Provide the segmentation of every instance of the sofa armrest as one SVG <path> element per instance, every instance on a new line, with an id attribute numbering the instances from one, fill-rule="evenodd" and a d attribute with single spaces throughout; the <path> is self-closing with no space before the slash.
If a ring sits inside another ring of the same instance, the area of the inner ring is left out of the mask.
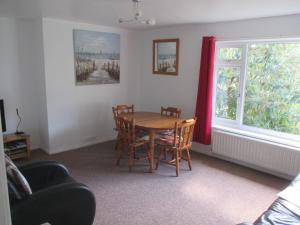
<path id="1" fill-rule="evenodd" d="M 63 165 L 57 162 L 53 161 L 36 161 L 38 162 L 33 162 L 19 166 L 17 167 L 27 180 L 31 187 L 34 191 L 39 189 L 41 187 L 47 186 L 48 184 L 68 178 L 70 176 L 69 173 L 68 169 Z"/>
<path id="2" fill-rule="evenodd" d="M 94 218 L 96 205 L 94 196 L 87 186 L 76 182 L 70 182 L 49 187 L 41 191 L 36 192 L 15 205 L 11 208 L 12 220 L 12 225 L 37 224 L 48 222 L 53 225 L 61 224 L 66 225 L 92 225 Z"/>

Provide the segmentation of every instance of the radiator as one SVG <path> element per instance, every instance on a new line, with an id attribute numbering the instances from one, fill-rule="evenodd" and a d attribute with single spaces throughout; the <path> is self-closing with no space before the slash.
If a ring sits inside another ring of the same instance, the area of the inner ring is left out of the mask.
<path id="1" fill-rule="evenodd" d="M 290 176 L 294 176 L 300 172 L 300 151 L 294 148 L 266 141 L 235 134 L 226 131 L 214 130 L 212 137 L 212 149 L 213 153 L 243 162 L 251 165 L 256 166 L 285 175 Z"/>

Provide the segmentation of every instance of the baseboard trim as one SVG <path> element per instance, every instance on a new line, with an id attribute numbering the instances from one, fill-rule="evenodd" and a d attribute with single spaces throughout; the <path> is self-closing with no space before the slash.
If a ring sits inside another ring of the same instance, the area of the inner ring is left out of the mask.
<path id="1" fill-rule="evenodd" d="M 69 151 L 80 149 L 86 147 L 92 146 L 103 143 L 113 141 L 115 141 L 115 139 L 111 139 L 107 140 L 99 140 L 91 142 L 86 143 L 82 145 L 77 145 L 66 147 L 59 149 L 48 151 L 46 151 L 42 149 L 44 151 L 48 154 L 51 155 L 53 155 L 64 152 Z"/>
<path id="2" fill-rule="evenodd" d="M 192 149 L 191 150 L 200 154 L 204 154 L 205 155 L 223 160 L 240 165 L 246 167 L 262 172 L 266 173 L 285 179 L 289 180 L 293 179 L 293 176 L 286 174 L 281 173 L 277 171 L 273 171 L 256 165 L 241 161 L 232 158 L 217 154 L 212 151 L 212 146 L 210 145 L 204 145 L 197 143 L 193 143 Z M 71 147 L 59 149 L 50 152 L 45 150 L 42 148 L 38 148 L 33 150 L 33 151 L 37 150 L 41 150 L 50 155 L 52 155 L 68 151 L 75 150 L 82 148 L 91 146 L 107 142 L 111 142 L 116 140 L 114 139 L 110 139 L 108 140 L 99 140 L 95 142 L 93 142 L 87 143 L 83 145 L 79 145 Z"/>
<path id="3" fill-rule="evenodd" d="M 245 162 L 241 161 L 228 157 L 214 153 L 211 146 L 207 146 L 196 143 L 193 143 L 192 151 L 202 154 L 212 157 L 227 161 L 233 163 L 246 167 L 265 173 L 271 174 L 271 175 L 279 177 L 284 179 L 291 180 L 293 179 L 293 176 L 286 174 L 281 173 L 277 171 L 273 171 L 262 167 Z"/>

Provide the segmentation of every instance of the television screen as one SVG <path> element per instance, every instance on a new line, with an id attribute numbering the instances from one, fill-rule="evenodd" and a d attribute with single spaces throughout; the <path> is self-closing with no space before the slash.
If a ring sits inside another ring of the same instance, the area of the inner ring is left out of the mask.
<path id="1" fill-rule="evenodd" d="M 5 114 L 4 107 L 4 102 L 1 98 L 0 101 L 0 111 L 1 115 L 2 127 L 2 132 L 5 132 L 6 130 Z"/>

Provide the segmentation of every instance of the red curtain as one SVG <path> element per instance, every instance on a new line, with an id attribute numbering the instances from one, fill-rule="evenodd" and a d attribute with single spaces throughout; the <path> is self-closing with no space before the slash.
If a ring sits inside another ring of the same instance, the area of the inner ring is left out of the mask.
<path id="1" fill-rule="evenodd" d="M 203 37 L 202 46 L 201 60 L 200 65 L 199 82 L 197 98 L 196 109 L 195 115 L 197 118 L 197 122 L 195 126 L 194 135 L 193 140 L 197 142 L 208 145 L 211 143 L 211 138 L 212 116 L 212 105 L 213 83 L 214 66 L 215 44 L 215 37 Z"/>

